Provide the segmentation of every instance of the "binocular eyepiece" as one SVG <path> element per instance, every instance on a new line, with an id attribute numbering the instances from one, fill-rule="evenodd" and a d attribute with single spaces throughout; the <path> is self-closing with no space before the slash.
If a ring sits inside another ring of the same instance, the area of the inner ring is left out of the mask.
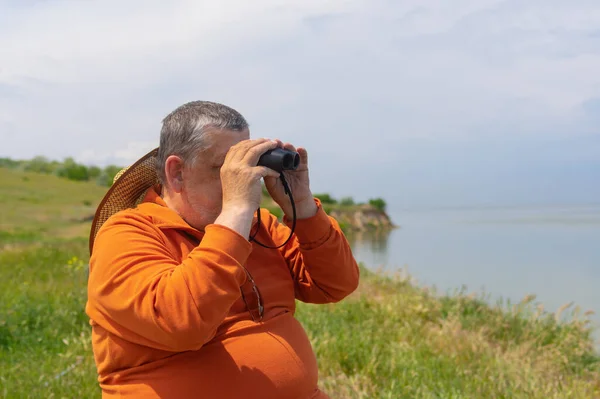
<path id="1" fill-rule="evenodd" d="M 275 148 L 277 149 L 270 150 L 264 153 L 260 158 L 258 162 L 258 166 L 265 166 L 274 170 L 278 172 L 282 172 L 284 170 L 293 170 L 297 169 L 300 163 L 300 155 L 296 152 L 280 148 Z"/>

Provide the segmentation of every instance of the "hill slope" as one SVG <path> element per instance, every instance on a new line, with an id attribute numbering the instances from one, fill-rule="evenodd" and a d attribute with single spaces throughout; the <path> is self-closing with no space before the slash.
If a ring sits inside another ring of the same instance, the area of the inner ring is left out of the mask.
<path id="1" fill-rule="evenodd" d="M 45 237 L 71 237 L 84 236 L 89 233 L 90 224 L 83 221 L 94 213 L 96 208 L 108 188 L 89 182 L 76 182 L 50 175 L 26 172 L 4 168 L 0 168 L 0 207 L 2 211 L 0 215 L 0 243 L 32 241 Z"/>

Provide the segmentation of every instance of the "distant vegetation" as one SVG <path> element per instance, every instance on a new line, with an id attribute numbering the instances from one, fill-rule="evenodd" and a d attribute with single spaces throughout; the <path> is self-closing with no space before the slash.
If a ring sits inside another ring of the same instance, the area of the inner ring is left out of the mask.
<path id="1" fill-rule="evenodd" d="M 38 156 L 30 160 L 13 160 L 9 158 L 0 158 L 0 167 L 23 170 L 23 171 L 53 175 L 75 181 L 88 181 L 95 182 L 99 185 L 109 187 L 112 183 L 115 176 L 122 168 L 121 166 L 111 165 L 102 168 L 95 166 L 89 166 L 77 163 L 72 157 L 65 158 L 62 162 L 54 160 L 50 160 L 43 156 Z M 381 198 L 377 198 L 369 199 L 367 203 L 356 203 L 352 197 L 343 197 L 339 201 L 327 193 L 314 194 L 328 210 L 335 208 L 349 208 L 363 206 L 367 204 L 380 211 L 385 213 L 387 205 L 385 200 Z M 269 196 L 265 189 L 263 189 L 264 196 Z"/>
<path id="2" fill-rule="evenodd" d="M 114 165 L 109 165 L 104 168 L 100 168 L 96 166 L 88 166 L 78 163 L 71 157 L 64 159 L 62 162 L 48 159 L 42 156 L 38 156 L 30 160 L 13 160 L 9 158 L 0 158 L 0 167 L 23 170 L 23 171 L 53 175 L 75 181 L 92 181 L 102 186 L 110 186 L 115 176 L 122 167 Z"/>
<path id="3" fill-rule="evenodd" d="M 379 210 L 385 212 L 387 205 L 385 201 L 381 198 L 374 198 L 376 199 L 371 199 L 369 200 L 369 204 Z"/>
<path id="4" fill-rule="evenodd" d="M 356 203 L 352 197 L 345 197 L 340 199 L 339 201 L 327 193 L 316 193 L 315 197 L 319 198 L 321 202 L 324 206 L 329 205 L 336 205 L 339 207 L 354 207 L 367 205 L 364 203 Z M 386 212 L 387 204 L 385 200 L 381 198 L 368 199 L 368 205 L 372 206 L 382 212 Z"/>

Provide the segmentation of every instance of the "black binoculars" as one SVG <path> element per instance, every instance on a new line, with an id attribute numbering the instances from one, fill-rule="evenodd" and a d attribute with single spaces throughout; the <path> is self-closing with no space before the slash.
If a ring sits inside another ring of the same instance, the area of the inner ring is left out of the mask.
<path id="1" fill-rule="evenodd" d="M 258 162 L 258 166 L 265 166 L 274 170 L 278 172 L 282 172 L 284 170 L 293 170 L 297 169 L 300 163 L 300 157 L 298 153 L 293 151 L 288 150 L 279 148 L 275 148 L 277 149 L 270 150 L 264 153 L 260 158 Z"/>

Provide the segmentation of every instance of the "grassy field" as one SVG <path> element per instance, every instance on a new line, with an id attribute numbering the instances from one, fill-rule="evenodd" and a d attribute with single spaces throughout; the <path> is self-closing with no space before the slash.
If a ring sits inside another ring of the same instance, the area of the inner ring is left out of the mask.
<path id="1" fill-rule="evenodd" d="M 322 388 L 335 398 L 600 398 L 600 358 L 594 350 L 585 316 L 569 310 L 560 315 L 543 313 L 531 297 L 516 305 L 487 306 L 485 300 L 459 292 L 453 295 L 438 295 L 414 284 L 404 275 L 388 276 L 363 270 L 360 288 L 349 299 L 339 304 L 323 306 L 299 304 L 298 317 L 307 329 L 319 359 Z M 90 216 L 106 189 L 90 183 L 76 183 L 51 176 L 31 174 L 0 168 L 0 362 L 0 398 L 92 398 L 100 396 L 91 351 L 88 320 L 83 311 L 86 294 L 87 236 Z"/>

